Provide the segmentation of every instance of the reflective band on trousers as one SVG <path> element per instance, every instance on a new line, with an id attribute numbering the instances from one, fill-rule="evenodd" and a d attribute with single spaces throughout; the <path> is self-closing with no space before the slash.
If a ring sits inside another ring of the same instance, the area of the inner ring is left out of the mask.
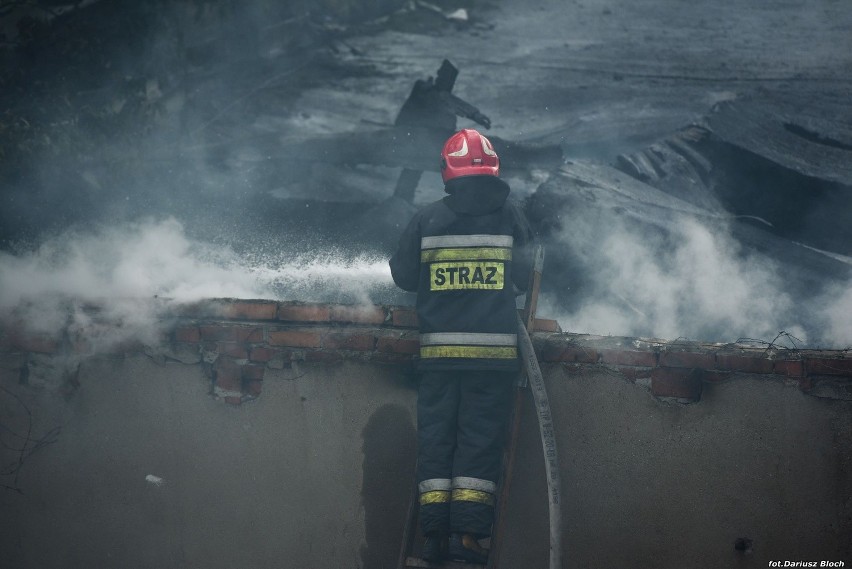
<path id="1" fill-rule="evenodd" d="M 494 496 L 489 493 L 476 490 L 466 489 L 456 489 L 452 491 L 452 501 L 461 501 L 481 503 L 490 506 L 494 506 Z"/>
<path id="2" fill-rule="evenodd" d="M 466 346 L 420 346 L 420 358 L 472 358 L 495 359 L 513 359 L 517 357 L 517 349 L 513 347 Z"/>
<path id="3" fill-rule="evenodd" d="M 462 247 L 502 247 L 511 248 L 513 244 L 513 235 L 506 235 L 477 234 L 475 235 L 459 235 L 427 236 L 421 238 L 421 249 L 432 249 Z"/>
<path id="4" fill-rule="evenodd" d="M 491 481 L 472 477 L 454 477 L 452 480 L 452 488 L 457 489 L 466 489 L 477 490 L 493 494 L 496 492 L 497 484 Z"/>
<path id="5" fill-rule="evenodd" d="M 428 333 L 420 335 L 420 358 L 473 358 L 496 359 L 513 359 L 517 357 L 517 338 L 514 334 L 478 333 Z"/>
<path id="6" fill-rule="evenodd" d="M 447 478 L 437 478 L 433 479 L 428 479 L 419 483 L 418 487 L 419 493 L 424 493 L 435 490 L 442 490 L 449 491 L 452 487 L 452 480 Z"/>
<path id="7" fill-rule="evenodd" d="M 435 490 L 420 494 L 419 501 L 421 505 L 450 502 L 451 494 L 449 490 Z"/>
<path id="8" fill-rule="evenodd" d="M 420 335 L 419 340 L 421 346 L 440 345 L 464 345 L 487 346 L 511 346 L 513 347 L 517 345 L 517 334 L 485 333 L 445 332 L 437 333 L 425 333 Z"/>
<path id="9" fill-rule="evenodd" d="M 512 260 L 512 248 L 482 247 L 484 248 L 443 248 L 424 250 L 421 251 L 421 262 L 447 261 L 470 260 Z"/>

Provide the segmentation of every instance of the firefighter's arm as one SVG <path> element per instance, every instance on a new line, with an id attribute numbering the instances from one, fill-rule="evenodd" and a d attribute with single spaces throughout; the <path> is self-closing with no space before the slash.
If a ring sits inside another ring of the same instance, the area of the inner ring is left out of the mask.
<path id="1" fill-rule="evenodd" d="M 400 237 L 398 249 L 389 261 L 392 277 L 396 285 L 404 290 L 411 292 L 416 292 L 418 288 L 420 265 L 420 215 L 416 214 Z"/>
<path id="2" fill-rule="evenodd" d="M 513 237 L 512 269 L 512 280 L 517 294 L 524 293 L 528 287 L 530 275 L 533 269 L 534 262 L 535 236 L 530 225 L 522 211 L 514 206 L 513 211 L 515 218 Z"/>

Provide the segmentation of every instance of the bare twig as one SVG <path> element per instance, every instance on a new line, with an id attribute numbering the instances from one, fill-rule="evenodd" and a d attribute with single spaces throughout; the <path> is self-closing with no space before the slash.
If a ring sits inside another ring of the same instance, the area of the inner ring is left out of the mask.
<path id="1" fill-rule="evenodd" d="M 800 347 L 795 343 L 804 344 L 803 340 L 800 339 L 787 332 L 782 330 L 769 342 L 760 339 L 746 338 L 738 338 L 736 342 L 737 344 L 744 343 L 751 343 L 766 346 L 764 353 L 765 354 L 770 350 L 774 348 L 776 349 L 793 351 L 798 354 L 800 351 Z M 777 340 L 782 337 L 788 340 L 792 345 L 792 347 L 783 346 L 775 343 Z"/>
<path id="2" fill-rule="evenodd" d="M 10 490 L 20 494 L 24 494 L 18 484 L 20 473 L 26 459 L 39 449 L 50 444 L 57 442 L 61 427 L 56 427 L 52 429 L 43 437 L 36 439 L 32 438 L 32 431 L 33 425 L 32 414 L 29 408 L 19 396 L 5 387 L 0 386 L 0 391 L 9 395 L 23 408 L 27 417 L 27 430 L 26 435 L 19 434 L 0 422 L 0 427 L 12 435 L 23 440 L 23 444 L 19 449 L 3 443 L 3 446 L 17 454 L 16 459 L 0 472 L 0 476 L 15 476 L 11 485 L 0 484 L 3 489 Z"/>

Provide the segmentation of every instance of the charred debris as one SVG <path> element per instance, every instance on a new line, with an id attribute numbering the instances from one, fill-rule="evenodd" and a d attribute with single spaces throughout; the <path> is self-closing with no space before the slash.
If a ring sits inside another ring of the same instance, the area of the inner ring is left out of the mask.
<path id="1" fill-rule="evenodd" d="M 176 215 L 203 238 L 209 227 L 240 223 L 254 228 L 242 246 L 249 249 L 257 235 L 279 235 L 281 226 L 323 242 L 387 249 L 412 213 L 424 172 L 437 172 L 437 149 L 462 120 L 489 129 L 489 111 L 452 93 L 464 71 L 445 59 L 434 75 L 415 81 L 390 125 L 362 121 L 349 131 L 308 136 L 286 132 L 289 105 L 307 88 L 350 76 L 369 76 L 384 82 L 385 74 L 348 43 L 347 38 L 392 27 L 403 30 L 443 26 L 485 31 L 489 24 L 449 8 L 472 3 L 383 2 L 376 13 L 351 11 L 342 23 L 307 4 L 285 3 L 248 10 L 224 1 L 180 3 L 80 2 L 76 8 L 44 18 L 19 17 L 15 38 L 8 37 L 0 96 L 0 175 L 4 204 L 0 214 L 0 246 L 7 249 L 28 238 L 73 224 L 151 215 Z M 725 225 L 744 248 L 789 268 L 790 292 L 812 292 L 849 278 L 852 237 L 852 119 L 846 98 L 826 95 L 803 102 L 774 93 L 758 91 L 746 98 L 733 97 L 707 110 L 705 117 L 643 148 L 593 159 L 571 157 L 568 144 L 538 144 L 489 134 L 509 176 L 525 180 L 533 189 L 523 196 L 528 216 L 548 247 L 548 289 L 558 289 L 567 310 L 589 295 L 598 283 L 583 283 L 608 226 L 627 225 L 665 244 L 677 240 L 676 224 L 686 217 Z M 575 233 L 567 246 L 564 228 L 594 219 L 593 231 Z M 373 189 L 360 195 L 353 180 Z M 9 16 L 12 4 L 0 8 Z"/>

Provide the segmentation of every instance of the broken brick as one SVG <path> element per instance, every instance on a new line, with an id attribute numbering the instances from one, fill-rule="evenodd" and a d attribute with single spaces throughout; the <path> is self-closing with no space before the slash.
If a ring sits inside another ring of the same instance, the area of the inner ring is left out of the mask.
<path id="1" fill-rule="evenodd" d="M 715 369 L 722 370 L 745 373 L 766 374 L 770 374 L 774 372 L 774 368 L 773 361 L 765 357 L 756 354 L 751 356 L 728 354 L 717 354 Z"/>
<path id="2" fill-rule="evenodd" d="M 265 367 L 260 365 L 252 365 L 250 364 L 248 365 L 241 366 L 242 376 L 243 380 L 262 380 L 264 377 Z"/>
<path id="3" fill-rule="evenodd" d="M 627 379 L 632 382 L 634 382 L 638 379 L 649 378 L 652 372 L 651 368 L 646 367 L 624 366 L 618 366 L 617 369 Z"/>
<path id="4" fill-rule="evenodd" d="M 175 338 L 175 341 L 185 343 L 196 343 L 200 341 L 201 337 L 200 331 L 197 326 L 193 326 L 189 327 L 180 327 L 176 329 L 174 334 Z"/>
<path id="5" fill-rule="evenodd" d="M 261 380 L 252 380 L 247 382 L 246 387 L 246 392 L 250 395 L 255 398 L 260 396 L 262 391 L 263 381 Z"/>
<path id="6" fill-rule="evenodd" d="M 330 316 L 330 310 L 328 305 L 316 304 L 284 303 L 279 303 L 277 316 L 278 320 L 302 322 L 325 322 L 329 320 Z"/>
<path id="7" fill-rule="evenodd" d="M 218 354 L 238 359 L 247 359 L 248 356 L 247 349 L 244 344 L 236 342 L 217 342 Z"/>
<path id="8" fill-rule="evenodd" d="M 230 319 L 253 320 L 273 320 L 277 317 L 278 305 L 274 302 L 259 302 L 238 301 L 223 306 L 223 313 L 224 317 Z"/>
<path id="9" fill-rule="evenodd" d="M 671 397 L 681 399 L 687 399 L 693 401 L 699 401 L 701 396 L 703 385 L 699 374 L 681 368 L 659 367 L 653 370 L 651 374 L 651 390 L 654 395 L 660 397 Z"/>
<path id="10" fill-rule="evenodd" d="M 804 377 L 804 362 L 801 360 L 776 360 L 773 364 L 773 369 L 775 374 L 783 375 L 787 377 Z"/>
<path id="11" fill-rule="evenodd" d="M 221 390 L 231 392 L 240 392 L 242 384 L 242 372 L 239 365 L 229 358 L 220 358 L 216 363 L 214 369 L 214 385 Z"/>
<path id="12" fill-rule="evenodd" d="M 268 332 L 269 338 L 268 342 L 270 345 L 296 347 L 317 348 L 321 347 L 321 338 L 319 332 L 313 331 L 287 330 L 289 331 L 272 331 Z"/>
<path id="13" fill-rule="evenodd" d="M 358 333 L 350 333 L 342 332 L 340 333 L 330 333 L 325 336 L 322 341 L 322 347 L 328 349 L 354 350 L 363 351 L 370 351 L 374 349 L 375 345 L 375 338 L 372 334 Z"/>
<path id="14" fill-rule="evenodd" d="M 415 309 L 403 308 L 394 308 L 392 311 L 392 324 L 396 327 L 403 327 L 418 328 L 418 321 Z"/>
<path id="15" fill-rule="evenodd" d="M 552 343 L 548 342 L 541 350 L 540 359 L 547 362 L 587 363 L 597 363 L 599 355 L 595 349 L 585 347 L 568 345 L 561 343 Z"/>
<path id="16" fill-rule="evenodd" d="M 334 305 L 330 307 L 330 315 L 329 320 L 333 322 L 344 323 L 373 324 L 384 324 L 386 320 L 386 315 L 383 307 L 374 305 L 366 306 Z"/>
<path id="17" fill-rule="evenodd" d="M 263 329 L 258 327 L 242 326 L 226 324 L 213 324 L 211 325 L 204 325 L 199 327 L 201 338 L 206 341 L 257 342 L 263 342 Z"/>
<path id="18" fill-rule="evenodd" d="M 271 348 L 263 347 L 255 347 L 251 349 L 249 355 L 249 359 L 254 362 L 267 362 L 271 360 L 275 355 L 281 352 Z"/>
<path id="19" fill-rule="evenodd" d="M 852 377 L 852 359 L 812 358 L 805 358 L 805 368 L 808 375 L 828 375 Z"/>
<path id="20" fill-rule="evenodd" d="M 597 351 L 600 356 L 600 363 L 632 366 L 653 367 L 657 365 L 657 354 L 653 352 L 649 351 L 621 350 L 615 349 L 601 349 Z"/>
<path id="21" fill-rule="evenodd" d="M 716 366 L 715 355 L 710 353 L 679 351 L 662 351 L 659 356 L 659 365 L 664 367 L 677 368 L 687 368 L 712 369 Z"/>

